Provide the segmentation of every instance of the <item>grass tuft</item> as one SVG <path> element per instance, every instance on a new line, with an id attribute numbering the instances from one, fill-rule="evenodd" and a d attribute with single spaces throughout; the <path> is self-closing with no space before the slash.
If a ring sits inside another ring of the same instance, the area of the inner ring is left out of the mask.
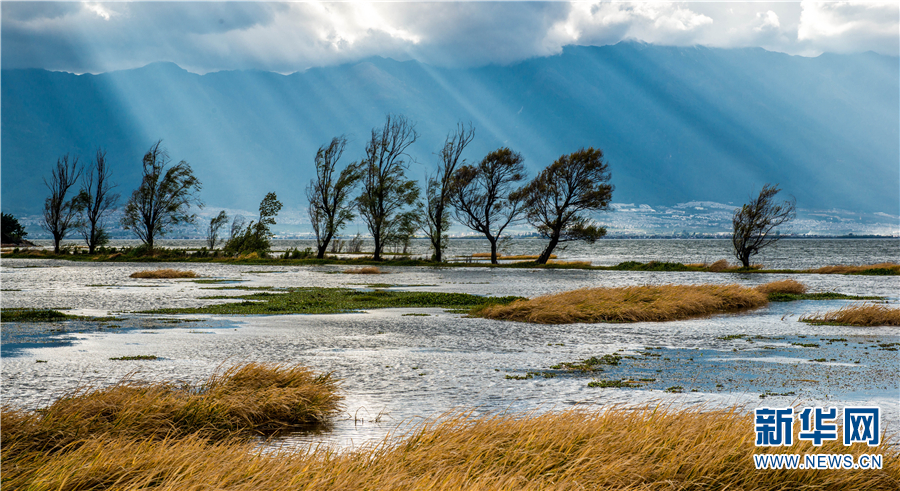
<path id="1" fill-rule="evenodd" d="M 808 271 L 809 273 L 828 274 L 873 275 L 900 275 L 900 264 L 892 263 L 877 263 L 879 264 L 852 266 L 850 265 L 843 265 L 827 266 Z"/>
<path id="2" fill-rule="evenodd" d="M 574 323 L 667 321 L 707 316 L 719 313 L 733 312 L 760 307 L 768 303 L 766 295 L 754 289 L 733 285 L 648 285 L 643 286 L 608 288 L 590 288 L 537 297 L 529 300 L 518 300 L 507 305 L 490 305 L 473 311 L 473 315 L 492 319 L 549 324 L 559 324 Z"/>
<path id="3" fill-rule="evenodd" d="M 775 293 L 780 294 L 803 294 L 807 292 L 807 287 L 798 281 L 791 279 L 785 279 L 787 280 L 776 281 L 763 284 L 756 286 L 755 289 L 760 292 L 767 295 Z"/>
<path id="4" fill-rule="evenodd" d="M 152 278 L 156 279 L 163 278 L 194 278 L 198 276 L 192 271 L 186 270 L 164 269 L 158 269 L 156 270 L 147 270 L 135 272 L 130 275 L 131 278 Z"/>
<path id="5" fill-rule="evenodd" d="M 871 326 L 900 326 L 900 309 L 881 304 L 864 304 L 862 305 L 850 305 L 822 314 L 817 313 L 800 317 L 800 321 L 816 325 L 837 325 L 870 327 Z"/>
<path id="6" fill-rule="evenodd" d="M 135 439 L 180 437 L 195 433 L 208 438 L 253 434 L 325 424 L 339 407 L 338 382 L 329 374 L 316 374 L 305 367 L 257 363 L 247 363 L 215 372 L 203 385 L 192 387 L 163 382 L 142 383 L 127 379 L 109 387 L 82 387 L 37 412 L 30 412 L 7 407 L 2 408 L 3 444 L 2 448 L 4 465 L 9 456 L 33 452 L 55 452 L 84 439 L 100 435 Z"/>
<path id="7" fill-rule="evenodd" d="M 4 485 L 11 489 L 114 489 L 127 491 L 140 489 L 341 490 L 353 489 L 428 490 L 658 489 L 849 490 L 895 490 L 900 482 L 900 460 L 897 447 L 885 443 L 872 449 L 862 443 L 847 447 L 837 441 L 826 441 L 819 448 L 804 440 L 788 448 L 754 446 L 753 415 L 732 410 L 673 410 L 660 407 L 634 410 L 614 407 L 598 413 L 575 409 L 538 415 L 490 415 L 477 418 L 461 413 L 425 422 L 403 436 L 386 438 L 382 443 L 346 452 L 336 452 L 327 448 L 262 451 L 252 442 L 232 440 L 213 443 L 196 436 L 166 440 L 137 440 L 120 437 L 93 436 L 66 452 L 32 454 L 11 460 L 4 449 L 3 469 Z M 755 470 L 752 455 L 762 453 L 883 455 L 883 470 Z"/>

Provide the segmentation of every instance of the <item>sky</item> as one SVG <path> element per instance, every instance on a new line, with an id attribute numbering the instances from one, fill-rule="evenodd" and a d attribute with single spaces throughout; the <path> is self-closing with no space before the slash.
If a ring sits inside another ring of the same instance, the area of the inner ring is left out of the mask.
<path id="1" fill-rule="evenodd" d="M 508 65 L 530 58 L 556 55 L 567 45 L 610 45 L 626 39 L 673 46 L 754 47 L 801 56 L 817 56 L 823 52 L 852 53 L 871 51 L 896 57 L 900 48 L 900 3 L 893 0 L 854 2 L 401 2 L 304 2 L 282 3 L 250 2 L 0 2 L 0 62 L 3 68 L 39 68 L 77 73 L 96 73 L 139 67 L 157 61 L 173 62 L 195 73 L 242 69 L 253 69 L 290 73 L 318 66 L 332 66 L 378 55 L 403 61 L 413 59 L 436 66 L 467 67 L 495 64 Z"/>

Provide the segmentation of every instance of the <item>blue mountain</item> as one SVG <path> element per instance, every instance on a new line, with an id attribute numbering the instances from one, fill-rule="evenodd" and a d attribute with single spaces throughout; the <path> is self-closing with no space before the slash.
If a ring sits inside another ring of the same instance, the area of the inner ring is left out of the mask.
<path id="1" fill-rule="evenodd" d="M 287 75 L 258 71 L 227 71 L 197 75 L 170 63 L 154 63 L 141 68 L 93 75 L 37 70 L 3 70 L 0 80 L 0 158 L 2 162 L 2 207 L 5 213 L 38 213 L 47 192 L 42 181 L 58 157 L 68 153 L 88 160 L 98 145 L 107 150 L 121 194 L 126 197 L 139 183 L 141 156 L 159 138 L 175 161 L 189 161 L 203 184 L 203 200 L 210 206 L 253 210 L 267 191 L 275 191 L 287 207 L 303 207 L 316 149 L 338 134 L 350 137 L 347 160 L 359 159 L 372 128 L 382 124 L 386 113 L 403 114 L 416 123 L 420 138 L 412 147 L 411 177 L 422 178 L 431 171 L 446 134 L 460 121 L 473 123 L 477 137 L 465 156 L 473 162 L 501 145 L 521 152 L 533 174 L 561 155 L 587 145 L 602 148 L 611 167 L 615 201 L 667 205 L 694 200 L 741 204 L 766 182 L 777 183 L 804 208 L 900 213 L 900 65 L 897 58 L 868 53 L 807 58 L 755 49 L 717 49 L 701 47 L 666 47 L 630 42 L 606 47 L 567 47 L 557 56 L 531 59 L 513 65 L 460 69 L 439 68 L 417 62 L 375 58 L 340 66 L 316 68 Z"/>

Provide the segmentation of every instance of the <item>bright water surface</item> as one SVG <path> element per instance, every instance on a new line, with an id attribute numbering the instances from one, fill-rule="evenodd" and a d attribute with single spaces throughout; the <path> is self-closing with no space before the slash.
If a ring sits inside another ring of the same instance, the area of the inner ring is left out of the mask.
<path id="1" fill-rule="evenodd" d="M 344 412 L 330 432 L 286 436 L 288 444 L 324 443 L 348 446 L 377 441 L 400 426 L 454 410 L 522 411 L 562 409 L 577 404 L 595 405 L 656 403 L 760 406 L 879 405 L 884 425 L 897 432 L 900 421 L 900 358 L 889 344 L 900 342 L 897 329 L 812 326 L 796 321 L 800 315 L 836 309 L 850 301 L 775 303 L 752 312 L 665 323 L 538 325 L 465 318 L 439 309 L 391 309 L 352 314 L 267 316 L 167 316 L 177 323 L 133 312 L 156 308 L 198 306 L 216 302 L 201 296 L 245 293 L 237 290 L 208 290 L 217 286 L 306 286 L 363 288 L 370 283 L 390 283 L 401 289 L 531 296 L 591 286 L 658 284 L 737 283 L 749 286 L 792 276 L 817 291 L 884 296 L 895 306 L 900 300 L 900 277 L 821 275 L 758 275 L 468 268 L 381 268 L 389 274 L 374 276 L 342 274 L 342 266 L 296 267 L 174 263 L 124 264 L 4 259 L 0 265 L 3 307 L 62 308 L 89 315 L 118 314 L 126 320 L 108 323 L 2 324 L 2 401 L 32 408 L 44 406 L 66 391 L 87 383 L 111 383 L 132 372 L 135 378 L 199 382 L 221 365 L 254 360 L 304 364 L 343 378 Z M 767 267 L 798 269 L 833 264 L 863 264 L 899 260 L 897 240 L 785 240 L 759 260 Z M 594 246 L 571 246 L 560 257 L 611 265 L 625 260 L 697 262 L 728 258 L 727 241 L 704 240 L 604 241 Z M 614 352 L 625 357 L 619 365 L 592 375 L 570 375 L 549 367 Z M 201 277 L 235 281 L 224 285 L 204 284 L 189 280 L 129 279 L 133 271 L 165 267 L 194 270 Z M 650 379 L 640 389 L 588 388 L 591 379 Z M 538 251 L 538 241 L 512 242 L 510 254 Z M 122 355 L 157 355 L 157 361 L 109 361 Z M 474 241 L 453 241 L 471 248 L 452 252 L 458 255 L 484 250 Z M 665 391 L 680 385 L 682 394 Z M 724 337 L 743 333 L 751 339 Z M 403 316 L 413 312 L 430 316 Z"/>

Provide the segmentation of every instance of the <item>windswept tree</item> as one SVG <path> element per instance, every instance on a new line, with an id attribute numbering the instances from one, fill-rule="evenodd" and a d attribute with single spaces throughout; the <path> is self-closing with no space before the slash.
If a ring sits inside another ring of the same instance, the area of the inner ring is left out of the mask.
<path id="1" fill-rule="evenodd" d="M 343 153 L 348 140 L 343 135 L 334 139 L 326 146 L 321 146 L 318 150 L 315 158 L 316 176 L 305 189 L 309 204 L 308 212 L 317 242 L 317 258 L 323 259 L 329 243 L 353 217 L 353 203 L 350 196 L 361 177 L 360 166 L 355 162 L 348 165 L 336 175 L 338 162 Z"/>
<path id="2" fill-rule="evenodd" d="M 435 174 L 427 178 L 426 199 L 427 204 L 425 217 L 426 231 L 434 250 L 432 260 L 441 263 L 443 259 L 442 254 L 448 240 L 447 232 L 450 226 L 450 201 L 454 174 L 459 164 L 465 165 L 465 161 L 461 159 L 463 151 L 474 138 L 474 129 L 471 125 L 467 128 L 462 123 L 458 123 L 456 130 L 447 136 L 443 147 L 439 155 L 439 160 Z"/>
<path id="3" fill-rule="evenodd" d="M 276 224 L 275 218 L 283 206 L 274 192 L 269 192 L 260 203 L 258 220 L 250 222 L 243 231 L 232 230 L 232 236 L 226 244 L 223 251 L 227 254 L 246 254 L 255 252 L 263 256 L 271 247 L 270 240 L 274 235 L 270 227 Z"/>
<path id="4" fill-rule="evenodd" d="M 550 241 L 537 260 L 538 264 L 546 264 L 556 246 L 561 242 L 583 240 L 592 243 L 606 234 L 606 230 L 592 223 L 587 213 L 607 209 L 614 186 L 607 184 L 611 176 L 601 150 L 592 148 L 583 148 L 569 155 L 563 155 L 537 175 L 522 191 L 527 221 L 536 227 L 538 234 Z"/>
<path id="5" fill-rule="evenodd" d="M 112 189 L 117 186 L 111 182 L 111 170 L 106 160 L 106 152 L 98 148 L 93 162 L 87 172 L 82 176 L 82 187 L 77 199 L 79 214 L 79 230 L 87 245 L 89 253 L 93 254 L 98 246 L 104 246 L 110 239 L 106 229 L 106 221 L 108 214 L 114 211 L 120 197 L 119 193 L 113 193 Z"/>
<path id="6" fill-rule="evenodd" d="M 130 230 L 147 245 L 148 253 L 152 254 L 156 236 L 164 236 L 172 226 L 184 223 L 194 223 L 196 218 L 191 212 L 192 204 L 202 209 L 203 203 L 198 197 L 202 184 L 194 175 L 190 165 L 183 160 L 173 165 L 171 159 L 159 140 L 148 150 L 142 160 L 143 172 L 141 184 L 132 194 L 125 206 L 122 224 L 124 228 Z"/>
<path id="7" fill-rule="evenodd" d="M 68 191 L 77 183 L 82 171 L 78 164 L 78 157 L 73 158 L 70 163 L 69 155 L 67 154 L 57 160 L 56 166 L 52 169 L 50 179 L 44 179 L 45 184 L 51 193 L 45 200 L 43 211 L 41 226 L 52 235 L 54 243 L 54 253 L 58 254 L 60 250 L 60 243 L 66 236 L 72 228 L 78 226 L 78 213 L 80 201 L 77 196 L 67 199 Z"/>
<path id="8" fill-rule="evenodd" d="M 794 199 L 777 202 L 775 196 L 780 190 L 777 185 L 765 184 L 757 197 L 752 198 L 750 202 L 735 210 L 733 217 L 733 233 L 732 240 L 735 256 L 745 269 L 750 266 L 750 257 L 756 254 L 763 248 L 779 240 L 781 236 L 775 233 L 775 229 L 793 219 L 796 213 L 796 203 Z"/>
<path id="9" fill-rule="evenodd" d="M 405 151 L 419 138 L 414 125 L 402 116 L 388 115 L 383 128 L 373 128 L 370 139 L 366 146 L 365 157 L 362 162 L 362 190 L 356 201 L 357 208 L 373 238 L 374 244 L 373 260 L 382 260 L 382 253 L 387 239 L 398 235 L 398 228 L 413 222 L 418 223 L 419 217 L 416 209 L 408 209 L 415 206 L 418 201 L 420 191 L 416 182 L 405 177 L 409 156 Z"/>
<path id="10" fill-rule="evenodd" d="M 228 214 L 223 210 L 216 216 L 210 219 L 210 223 L 207 229 L 206 237 L 207 247 L 211 250 L 215 249 L 221 240 L 219 236 L 221 229 L 228 223 Z"/>
<path id="11" fill-rule="evenodd" d="M 454 173 L 451 196 L 451 203 L 455 210 L 455 216 L 462 224 L 475 231 L 484 234 L 491 246 L 491 263 L 497 264 L 497 244 L 505 228 L 520 219 L 524 211 L 521 191 L 512 187 L 525 179 L 524 159 L 520 154 L 507 148 L 501 148 L 490 153 L 478 164 L 473 166 L 465 165 L 461 167 Z"/>

